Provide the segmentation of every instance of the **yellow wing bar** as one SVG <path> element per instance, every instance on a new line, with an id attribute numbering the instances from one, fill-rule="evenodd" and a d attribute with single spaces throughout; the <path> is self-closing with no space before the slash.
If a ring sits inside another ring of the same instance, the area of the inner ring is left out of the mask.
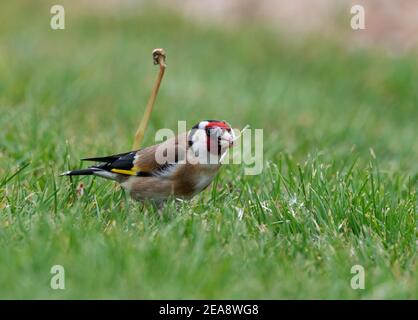
<path id="1" fill-rule="evenodd" d="M 114 169 L 112 169 L 111 172 L 127 175 L 136 176 L 137 174 L 137 172 L 132 170 Z"/>

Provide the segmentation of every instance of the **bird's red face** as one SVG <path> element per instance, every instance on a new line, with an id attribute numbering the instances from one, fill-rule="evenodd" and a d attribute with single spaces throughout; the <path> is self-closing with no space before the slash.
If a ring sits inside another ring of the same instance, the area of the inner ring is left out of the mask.
<path id="1" fill-rule="evenodd" d="M 201 144 L 204 143 L 206 144 L 206 149 L 211 153 L 220 155 L 224 153 L 227 149 L 233 146 L 235 137 L 231 127 L 228 123 L 224 121 L 212 120 L 206 120 L 200 122 L 192 128 L 192 132 L 189 140 L 192 144 L 197 143 Z M 193 132 L 197 131 L 201 133 Z"/>

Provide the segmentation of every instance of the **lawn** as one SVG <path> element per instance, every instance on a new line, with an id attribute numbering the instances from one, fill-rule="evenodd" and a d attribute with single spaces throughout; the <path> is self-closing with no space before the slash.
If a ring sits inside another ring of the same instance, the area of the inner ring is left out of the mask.
<path id="1" fill-rule="evenodd" d="M 126 10 L 91 9 L 66 1 L 66 29 L 53 31 L 49 26 L 51 1 L 1 3 L 0 25 L 0 298 L 56 299 L 67 298 L 121 298 L 138 299 L 177 298 L 274 299 L 279 298 L 418 299 L 417 263 L 418 107 L 418 67 L 414 53 L 395 56 L 373 49 L 349 50 L 341 42 L 314 36 L 302 40 L 282 35 L 254 24 L 226 27 L 189 21 L 171 12 L 153 8 Z M 225 119 L 238 129 L 248 125 L 264 130 L 264 169 L 260 175 L 244 175 L 244 165 L 226 165 L 210 188 L 190 201 L 178 203 L 171 201 L 160 211 L 150 204 L 134 202 L 114 183 L 97 178 L 60 178 L 58 173 L 81 166 L 80 158 L 128 151 L 157 72 L 151 61 L 151 50 L 157 47 L 166 48 L 168 66 L 144 144 L 153 144 L 155 131 L 160 128 L 177 129 L 177 120 L 186 120 L 190 127 L 201 119 Z M 54 264 L 65 267 L 65 290 L 52 290 L 50 269 Z M 365 290 L 355 290 L 350 287 L 352 265 L 362 265 L 365 271 Z M 82 181 L 86 192 L 80 197 L 75 190 Z"/>

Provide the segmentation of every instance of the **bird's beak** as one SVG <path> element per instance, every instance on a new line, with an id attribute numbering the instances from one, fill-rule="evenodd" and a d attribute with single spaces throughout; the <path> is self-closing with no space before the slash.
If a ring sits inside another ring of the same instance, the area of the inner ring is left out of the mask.
<path id="1" fill-rule="evenodd" d="M 234 143 L 234 137 L 230 134 L 227 132 L 222 136 L 222 139 L 228 147 L 232 147 Z"/>
<path id="2" fill-rule="evenodd" d="M 231 147 L 232 147 L 234 143 L 233 139 L 231 138 L 229 138 L 224 140 L 228 141 L 227 142 L 230 148 Z"/>

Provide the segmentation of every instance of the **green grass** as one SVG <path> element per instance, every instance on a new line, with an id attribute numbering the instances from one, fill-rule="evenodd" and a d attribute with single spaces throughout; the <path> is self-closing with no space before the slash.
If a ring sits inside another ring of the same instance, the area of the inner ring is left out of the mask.
<path id="1" fill-rule="evenodd" d="M 256 25 L 223 28 L 193 24 L 169 12 L 151 9 L 135 9 L 128 12 L 84 9 L 66 1 L 66 31 L 52 31 L 49 26 L 51 2 L 29 3 L 1 4 L 0 26 L 0 298 L 335 298 L 401 298 L 414 299 L 418 297 L 416 252 L 417 248 L 418 116 L 418 67 L 414 55 L 396 57 L 373 51 L 348 51 L 342 46 L 315 36 L 299 41 L 271 33 Z M 176 129 L 177 120 L 187 120 L 190 125 L 207 118 L 222 118 L 241 129 L 245 124 L 264 129 L 264 171 L 256 176 L 243 175 L 244 166 L 232 165 L 224 167 L 212 187 L 189 202 L 170 203 L 160 212 L 148 204 L 132 202 L 114 183 L 98 179 L 60 179 L 57 173 L 80 166 L 79 158 L 128 151 L 157 70 L 151 63 L 150 51 L 156 47 L 164 47 L 168 53 L 168 67 L 146 137 L 146 144 L 152 144 L 154 130 L 164 127 Z M 64 265 L 67 289 L 54 291 L 50 287 L 50 268 L 56 264 Z M 351 266 L 361 264 L 366 271 L 366 290 L 354 290 L 350 288 Z M 74 191 L 81 180 L 87 187 L 81 198 Z"/>

